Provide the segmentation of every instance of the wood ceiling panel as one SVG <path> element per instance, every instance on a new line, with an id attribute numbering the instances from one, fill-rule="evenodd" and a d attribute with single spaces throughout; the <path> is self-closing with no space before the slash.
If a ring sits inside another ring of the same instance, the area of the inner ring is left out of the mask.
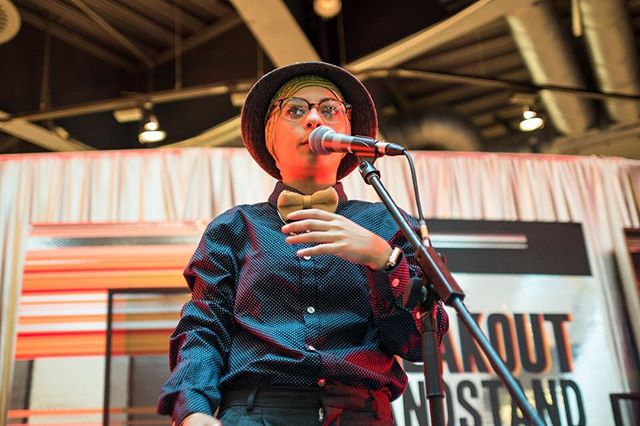
<path id="1" fill-rule="evenodd" d="M 436 55 L 473 44 L 483 40 L 505 35 L 510 34 L 510 30 L 506 21 L 504 18 L 500 17 L 487 25 L 463 35 L 452 41 L 448 42 L 429 51 L 429 55 Z"/>
<path id="2" fill-rule="evenodd" d="M 135 64 L 122 56 L 109 50 L 62 26 L 56 24 L 52 24 L 40 16 L 34 13 L 25 10 L 21 10 L 21 14 L 24 21 L 43 32 L 50 31 L 52 36 L 70 45 L 87 53 L 104 62 L 128 71 L 135 71 L 137 68 Z"/>
<path id="3" fill-rule="evenodd" d="M 218 18 L 226 16 L 233 12 L 233 8 L 217 0 L 180 0 L 180 6 L 190 11 L 204 20 L 209 21 L 213 18 Z"/>
<path id="4" fill-rule="evenodd" d="M 173 31 L 165 28 L 157 23 L 130 9 L 110 0 L 92 0 L 85 3 L 85 4 L 109 23 L 113 27 L 127 34 L 132 35 L 145 41 L 164 46 L 172 45 L 174 41 Z M 134 44 L 142 44 L 135 41 Z"/>
<path id="5" fill-rule="evenodd" d="M 118 0 L 123 4 L 145 16 L 161 24 L 166 28 L 173 30 L 175 27 L 175 16 L 177 12 L 181 28 L 182 28 L 181 34 L 197 32 L 205 26 L 207 22 L 190 13 L 186 10 L 179 7 L 176 8 L 173 3 L 163 0 Z"/>
<path id="6" fill-rule="evenodd" d="M 484 58 L 495 56 L 509 52 L 517 51 L 517 47 L 514 42 L 510 34 L 498 36 L 465 46 L 435 55 L 427 55 L 410 63 L 411 67 L 433 71 L 444 70 L 449 70 L 473 63 L 481 62 Z"/>
<path id="7" fill-rule="evenodd" d="M 45 23 L 48 19 L 48 16 L 51 15 L 52 22 L 77 33 L 85 37 L 102 45 L 106 48 L 121 51 L 125 51 L 112 37 L 98 26 L 86 15 L 76 8 L 58 0 L 49 0 L 46 4 L 38 0 L 19 0 L 15 3 L 23 10 L 25 6 L 34 11 Z"/>

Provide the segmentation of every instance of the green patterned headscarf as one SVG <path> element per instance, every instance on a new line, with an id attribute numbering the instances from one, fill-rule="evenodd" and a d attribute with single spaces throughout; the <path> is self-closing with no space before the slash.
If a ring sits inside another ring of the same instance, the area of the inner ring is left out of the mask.
<path id="1" fill-rule="evenodd" d="M 275 123 L 280 113 L 280 109 L 275 106 L 278 100 L 290 97 L 303 88 L 312 86 L 325 88 L 331 91 L 339 100 L 344 101 L 344 97 L 336 85 L 326 78 L 314 75 L 303 75 L 294 78 L 286 82 L 276 93 L 269 104 L 268 113 L 265 119 L 265 137 L 266 147 L 268 151 L 275 160 L 277 165 L 278 161 L 273 148 L 275 140 Z"/>

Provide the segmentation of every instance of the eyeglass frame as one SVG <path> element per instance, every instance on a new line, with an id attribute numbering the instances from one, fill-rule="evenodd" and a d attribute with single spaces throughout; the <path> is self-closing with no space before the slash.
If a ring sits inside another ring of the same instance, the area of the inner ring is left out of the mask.
<path id="1" fill-rule="evenodd" d="M 295 99 L 300 100 L 306 102 L 308 109 L 307 113 L 299 119 L 288 119 L 294 121 L 303 120 L 309 113 L 314 107 L 323 118 L 324 118 L 317 107 L 325 101 L 334 101 L 340 103 L 344 108 L 345 117 L 350 118 L 350 112 L 352 109 L 352 105 L 344 101 L 338 99 L 332 98 L 325 98 L 316 103 L 310 103 L 307 99 L 294 96 L 289 97 L 277 99 L 277 105 L 281 113 L 283 110 L 282 106 L 284 102 L 291 99 Z"/>

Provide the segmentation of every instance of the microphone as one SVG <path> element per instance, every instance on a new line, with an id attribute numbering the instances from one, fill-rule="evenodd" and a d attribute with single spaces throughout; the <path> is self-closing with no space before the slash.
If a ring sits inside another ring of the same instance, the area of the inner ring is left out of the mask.
<path id="1" fill-rule="evenodd" d="M 332 128 L 325 126 L 320 126 L 312 131 L 309 136 L 309 143 L 311 151 L 318 155 L 327 155 L 333 152 L 346 152 L 363 157 L 379 157 L 387 155 L 392 156 L 402 155 L 407 150 L 399 145 L 382 141 L 375 140 L 374 138 L 363 136 L 354 136 L 337 133 Z"/>

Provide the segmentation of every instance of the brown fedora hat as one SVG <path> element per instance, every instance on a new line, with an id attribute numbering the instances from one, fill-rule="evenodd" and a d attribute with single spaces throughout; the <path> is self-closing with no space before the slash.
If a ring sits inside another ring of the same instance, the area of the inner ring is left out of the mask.
<path id="1" fill-rule="evenodd" d="M 271 71 L 259 79 L 250 90 L 244 103 L 241 115 L 241 132 L 244 145 L 257 163 L 268 173 L 276 179 L 281 179 L 280 173 L 273 158 L 266 148 L 265 137 L 265 122 L 270 102 L 282 85 L 294 77 L 305 75 L 315 75 L 323 77 L 334 83 L 340 90 L 344 97 L 346 102 L 352 105 L 351 118 L 351 131 L 353 135 L 375 137 L 377 130 L 377 115 L 373 101 L 366 87 L 354 76 L 343 68 L 323 62 L 303 62 L 284 66 Z M 359 163 L 353 154 L 347 154 L 340 164 L 337 174 L 338 181 L 350 173 Z"/>

